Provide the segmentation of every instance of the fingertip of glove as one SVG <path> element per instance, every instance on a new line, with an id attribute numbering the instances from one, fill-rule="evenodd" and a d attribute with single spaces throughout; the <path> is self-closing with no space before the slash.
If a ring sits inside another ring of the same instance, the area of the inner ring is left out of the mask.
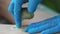
<path id="1" fill-rule="evenodd" d="M 29 29 L 28 32 L 31 33 L 35 33 L 34 28 L 33 29 Z"/>
<path id="2" fill-rule="evenodd" d="M 29 9 L 28 12 L 31 14 L 35 13 L 32 11 L 34 10 Z"/>
<path id="3" fill-rule="evenodd" d="M 26 32 L 28 32 L 28 27 L 25 27 L 24 30 Z"/>

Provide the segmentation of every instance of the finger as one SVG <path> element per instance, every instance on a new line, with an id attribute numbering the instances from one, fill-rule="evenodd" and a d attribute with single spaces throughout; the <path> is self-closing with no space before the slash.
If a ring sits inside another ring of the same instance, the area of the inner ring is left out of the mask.
<path id="1" fill-rule="evenodd" d="M 44 31 L 43 31 L 39 34 L 46 34 L 55 33 L 60 32 L 60 27 L 58 26 L 54 26 L 56 27 L 53 27 Z"/>
<path id="2" fill-rule="evenodd" d="M 15 2 L 11 1 L 9 6 L 8 9 L 9 13 L 11 13 L 14 17 L 14 3 Z"/>
<path id="3" fill-rule="evenodd" d="M 29 28 L 31 26 L 35 26 L 36 27 L 42 25 L 49 23 L 52 23 L 53 21 L 53 23 L 57 21 L 58 23 L 60 19 L 59 20 L 59 15 L 55 16 L 44 20 L 42 21 L 36 22 L 29 25 Z"/>
<path id="4" fill-rule="evenodd" d="M 22 24 L 21 22 L 22 18 L 21 12 L 23 1 L 24 0 L 16 0 L 14 6 L 14 17 L 17 29 L 18 28 L 20 28 Z"/>
<path id="5" fill-rule="evenodd" d="M 26 26 L 24 30 L 26 33 L 29 29 L 33 28 L 44 25 L 45 24 L 47 23 L 40 21 L 42 22 L 39 22 L 33 23 L 29 25 L 27 27 Z"/>
<path id="6" fill-rule="evenodd" d="M 49 22 L 51 21 L 47 19 L 45 20 L 33 23 L 29 25 L 27 25 L 29 26 L 24 29 L 26 33 L 29 29 L 34 28 L 40 26 L 41 26 L 48 23 Z"/>
<path id="7" fill-rule="evenodd" d="M 36 9 L 38 5 L 41 1 L 42 0 L 29 0 L 28 5 L 28 10 L 30 13 L 34 13 L 34 12 Z"/>
<path id="8" fill-rule="evenodd" d="M 27 31 L 32 28 L 35 28 L 39 26 L 41 27 L 42 26 L 45 24 L 49 24 L 48 27 L 51 23 L 51 26 L 53 26 L 57 24 L 58 21 L 59 23 L 59 15 L 57 16 L 55 16 L 45 20 L 41 21 L 40 20 L 40 24 L 39 21 L 37 24 L 39 25 L 33 24 L 35 25 L 30 25 L 24 29 L 26 30 L 24 31 Z"/>
<path id="9" fill-rule="evenodd" d="M 40 32 L 49 28 L 56 26 L 56 24 L 44 24 L 46 25 L 39 26 L 35 28 L 31 28 L 27 31 L 30 33 L 33 33 Z"/>
<path id="10" fill-rule="evenodd" d="M 48 23 L 54 22 L 56 18 L 54 17 L 47 19 L 42 21 L 36 22 L 29 25 L 27 25 L 29 26 L 25 28 L 26 33 L 29 29 L 36 27 L 41 26 Z"/>
<path id="11" fill-rule="evenodd" d="M 47 23 L 45 19 L 44 21 L 41 21 L 33 23 L 27 26 L 24 30 L 26 33 L 29 29 L 33 28 L 37 28 L 35 27 L 41 26 Z"/>
<path id="12" fill-rule="evenodd" d="M 45 24 L 49 22 L 54 22 L 55 20 L 58 21 L 59 19 L 59 17 L 60 15 L 59 15 L 52 17 L 44 20 L 42 21 L 36 22 L 29 25 L 29 26 L 33 25 L 37 25 L 37 24 L 41 25 Z"/>

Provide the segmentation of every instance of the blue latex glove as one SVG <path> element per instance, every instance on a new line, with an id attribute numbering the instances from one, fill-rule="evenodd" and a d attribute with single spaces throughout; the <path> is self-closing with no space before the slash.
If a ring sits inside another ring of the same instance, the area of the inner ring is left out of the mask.
<path id="1" fill-rule="evenodd" d="M 57 32 L 60 32 L 60 15 L 56 15 L 58 16 L 55 16 L 45 20 L 39 22 L 33 23 L 29 25 L 27 25 L 29 26 L 25 28 L 25 31 L 31 33 L 41 32 L 39 33 L 42 34 L 53 34 Z"/>
<path id="2" fill-rule="evenodd" d="M 27 0 L 11 0 L 10 4 L 8 9 L 9 11 L 14 17 L 17 29 L 18 28 L 20 28 L 22 23 L 21 22 L 22 18 L 21 20 L 22 16 L 21 18 L 22 15 L 21 14 L 22 4 L 23 6 L 24 2 L 27 2 Z M 41 1 L 42 0 L 28 0 L 28 9 L 29 13 L 32 13 L 30 14 L 34 13 L 34 12 L 36 9 L 38 5 Z"/>

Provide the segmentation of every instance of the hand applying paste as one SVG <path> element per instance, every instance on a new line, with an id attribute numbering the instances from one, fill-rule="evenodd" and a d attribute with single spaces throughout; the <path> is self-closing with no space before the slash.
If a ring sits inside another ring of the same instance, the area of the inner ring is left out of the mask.
<path id="1" fill-rule="evenodd" d="M 14 18 L 16 25 L 17 28 L 20 28 L 22 23 L 21 24 L 22 18 L 21 12 L 22 6 L 24 3 L 25 2 L 27 2 L 26 0 L 11 0 L 10 4 L 8 9 L 10 13 L 14 16 Z M 29 13 L 33 14 L 36 9 L 38 5 L 41 1 L 42 0 L 28 0 L 28 10 Z"/>

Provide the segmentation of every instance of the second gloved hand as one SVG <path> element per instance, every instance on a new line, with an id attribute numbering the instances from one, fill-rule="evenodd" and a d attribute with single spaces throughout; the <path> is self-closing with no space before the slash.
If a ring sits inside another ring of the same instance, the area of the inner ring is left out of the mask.
<path id="1" fill-rule="evenodd" d="M 52 17 L 48 19 L 38 22 L 31 24 L 27 27 L 26 26 L 25 31 L 31 33 L 35 33 L 40 32 L 40 34 L 53 34 L 59 32 L 60 32 L 60 15 L 59 15 Z"/>

